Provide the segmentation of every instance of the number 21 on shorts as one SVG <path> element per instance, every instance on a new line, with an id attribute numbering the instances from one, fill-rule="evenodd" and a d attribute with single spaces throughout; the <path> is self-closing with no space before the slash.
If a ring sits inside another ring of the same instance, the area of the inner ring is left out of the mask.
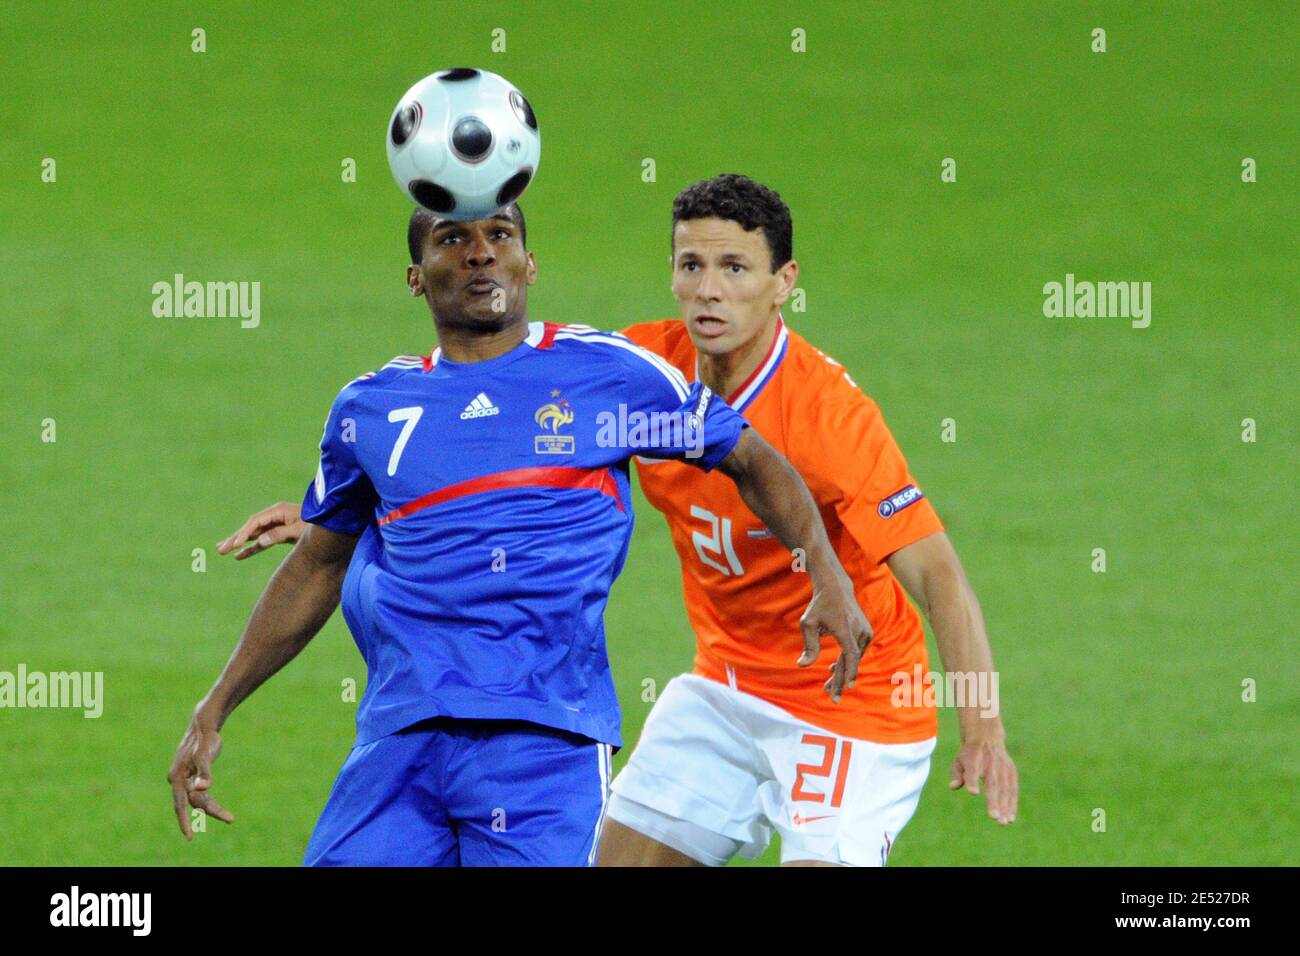
<path id="1" fill-rule="evenodd" d="M 803 745 L 820 747 L 822 751 L 821 764 L 805 763 L 797 764 L 790 800 L 823 803 L 826 799 L 825 793 L 811 792 L 804 789 L 805 778 L 821 777 L 829 780 L 834 771 L 834 783 L 829 806 L 835 808 L 841 807 L 852 751 L 852 740 L 841 740 L 827 735 L 805 734 L 800 741 Z"/>

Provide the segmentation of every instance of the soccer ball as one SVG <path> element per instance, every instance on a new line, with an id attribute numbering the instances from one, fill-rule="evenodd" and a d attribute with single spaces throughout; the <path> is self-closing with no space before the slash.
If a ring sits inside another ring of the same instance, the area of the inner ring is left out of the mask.
<path id="1" fill-rule="evenodd" d="M 537 120 L 529 103 L 519 90 L 498 74 L 476 69 L 459 68 L 440 71 L 419 81 L 402 96 L 390 119 L 387 138 L 387 155 L 396 182 L 405 195 L 439 217 L 461 221 L 481 219 L 513 202 L 526 190 L 540 162 L 540 137 Z"/>

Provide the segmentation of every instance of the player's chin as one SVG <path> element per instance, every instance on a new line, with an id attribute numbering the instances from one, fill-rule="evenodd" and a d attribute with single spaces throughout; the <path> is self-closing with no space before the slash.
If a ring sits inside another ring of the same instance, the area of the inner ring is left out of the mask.
<path id="1" fill-rule="evenodd" d="M 464 325 L 478 332 L 494 332 L 502 330 L 514 322 L 511 310 L 501 308 L 500 298 L 487 294 L 463 298 L 461 305 L 461 320 Z"/>

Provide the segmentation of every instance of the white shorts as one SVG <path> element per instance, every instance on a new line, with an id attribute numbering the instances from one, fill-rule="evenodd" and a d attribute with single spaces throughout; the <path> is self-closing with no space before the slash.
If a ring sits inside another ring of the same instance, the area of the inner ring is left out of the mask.
<path id="1" fill-rule="evenodd" d="M 737 853 L 752 859 L 765 850 L 775 832 L 781 833 L 781 862 L 806 860 L 858 866 L 883 866 L 896 837 L 914 813 L 929 770 L 935 738 L 916 743 L 880 744 L 839 736 L 816 727 L 759 698 L 706 678 L 687 674 L 672 679 L 651 712 L 628 763 L 614 780 L 607 816 L 702 863 L 721 866 Z"/>

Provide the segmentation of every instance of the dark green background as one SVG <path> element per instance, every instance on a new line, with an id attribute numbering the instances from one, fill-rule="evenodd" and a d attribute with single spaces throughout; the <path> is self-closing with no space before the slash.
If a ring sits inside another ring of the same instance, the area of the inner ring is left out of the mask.
<path id="1" fill-rule="evenodd" d="M 530 96 L 543 129 L 544 161 L 523 202 L 542 277 L 530 296 L 531 318 L 613 327 L 673 314 L 667 259 L 670 199 L 689 182 L 741 170 L 778 189 L 793 209 L 807 310 L 786 317 L 875 397 L 955 543 L 983 605 L 1002 679 L 1003 710 L 1022 785 L 1019 820 L 1005 831 L 986 818 L 982 800 L 946 792 L 957 724 L 946 710 L 930 783 L 892 858 L 895 864 L 1272 864 L 1295 861 L 1298 703 L 1296 653 L 1297 7 L 1292 3 L 888 3 L 851 13 L 849 3 L 533 3 L 313 4 L 5 4 L 0 42 L 0 300 L 2 327 L 0 670 L 103 670 L 107 709 L 98 721 L 68 711 L 0 710 L 0 864 L 296 864 L 351 740 L 355 706 L 340 702 L 341 681 L 364 678 L 362 663 L 337 615 L 302 656 L 239 709 L 227 725 L 213 791 L 239 819 L 182 842 L 163 777 L 192 708 L 221 668 L 278 554 L 237 565 L 212 549 L 254 507 L 300 495 L 313 474 L 321 422 L 339 386 L 396 355 L 431 348 L 430 316 L 404 289 L 406 204 L 391 180 L 382 148 L 385 123 L 400 93 L 433 69 L 466 64 L 501 72 Z M 630 742 L 648 711 L 639 689 L 687 669 L 692 649 L 667 530 L 641 501 L 639 529 L 606 622 Z M 1154 321 L 1142 331 L 1122 319 L 1045 319 L 1042 286 L 1070 272 L 1081 279 L 1151 281 Z M 190 279 L 261 282 L 261 327 L 243 331 L 237 319 L 155 319 L 150 286 L 179 272 Z M 942 158 L 958 160 L 958 182 L 940 183 Z M 1090 52 L 1092 28 L 1107 29 L 1108 52 Z M 1243 157 L 1258 161 L 1258 183 L 1241 182 Z M 940 442 L 940 421 L 957 420 L 958 442 Z M 42 158 L 57 160 L 57 183 L 40 181 Z M 57 420 L 57 443 L 40 442 L 42 419 Z M 1095 547 L 1107 549 L 1107 573 L 1089 571 Z M 190 52 L 193 28 L 206 29 L 207 53 Z M 344 157 L 357 160 L 357 183 L 340 181 Z M 807 30 L 807 53 L 791 52 L 792 29 Z M 489 51 L 495 27 L 506 29 L 508 52 Z M 1258 702 L 1241 702 L 1243 679 L 1258 681 Z M 1246 417 L 1258 422 L 1258 442 L 1241 442 Z M 643 158 L 656 160 L 657 182 L 641 181 Z M 207 572 L 190 570 L 197 547 L 207 548 Z M 1107 832 L 1092 831 L 1094 807 L 1107 812 Z"/>

